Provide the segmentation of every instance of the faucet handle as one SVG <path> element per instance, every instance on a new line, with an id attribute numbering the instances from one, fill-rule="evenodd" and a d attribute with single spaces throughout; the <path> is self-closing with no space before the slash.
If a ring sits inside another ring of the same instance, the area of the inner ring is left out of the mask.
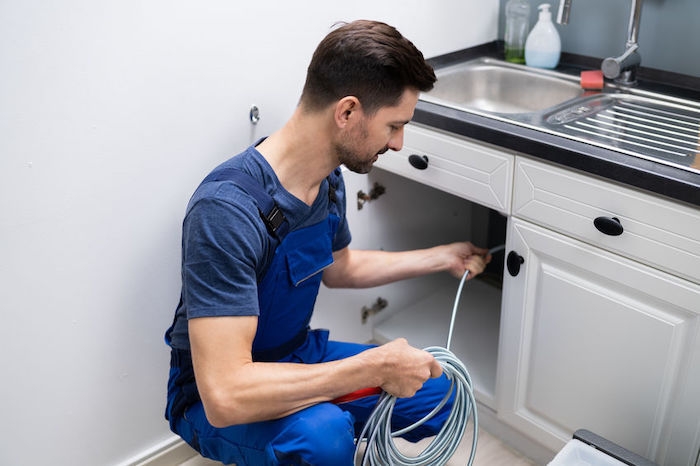
<path id="1" fill-rule="evenodd" d="M 639 48 L 637 44 L 632 44 L 620 57 L 609 57 L 604 59 L 601 66 L 601 69 L 605 77 L 609 79 L 616 79 L 625 71 L 636 69 L 641 62 L 641 56 L 635 51 Z"/>

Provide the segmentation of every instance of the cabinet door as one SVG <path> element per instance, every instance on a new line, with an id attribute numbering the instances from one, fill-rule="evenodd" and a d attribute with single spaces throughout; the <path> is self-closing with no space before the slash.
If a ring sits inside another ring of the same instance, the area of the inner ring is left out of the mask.
<path id="1" fill-rule="evenodd" d="M 518 276 L 505 275 L 502 313 L 497 395 L 499 418 L 554 451 L 560 450 L 576 429 L 587 428 L 641 455 L 667 465 L 694 465 L 700 429 L 700 404 L 697 399 L 700 376 L 700 289 L 697 285 L 523 221 L 511 217 L 508 233 L 508 251 L 516 251 L 524 260 Z"/>

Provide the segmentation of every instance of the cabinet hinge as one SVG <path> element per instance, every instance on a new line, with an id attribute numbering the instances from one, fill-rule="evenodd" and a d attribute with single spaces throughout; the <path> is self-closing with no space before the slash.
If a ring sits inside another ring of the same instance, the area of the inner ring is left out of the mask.
<path id="1" fill-rule="evenodd" d="M 369 316 L 374 315 L 378 313 L 383 309 L 387 307 L 388 301 L 382 297 L 378 297 L 374 304 L 373 303 L 371 307 L 363 306 L 361 310 L 361 320 L 362 324 L 365 324 Z"/>
<path id="2" fill-rule="evenodd" d="M 386 188 L 377 182 L 375 182 L 372 189 L 370 190 L 369 194 L 363 193 L 365 191 L 359 190 L 357 194 L 357 209 L 360 211 L 365 203 L 376 199 L 382 195 L 386 192 Z"/>

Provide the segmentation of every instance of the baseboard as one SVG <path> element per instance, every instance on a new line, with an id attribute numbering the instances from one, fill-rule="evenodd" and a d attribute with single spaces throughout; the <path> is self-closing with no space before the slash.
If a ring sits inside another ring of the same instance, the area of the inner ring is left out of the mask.
<path id="1" fill-rule="evenodd" d="M 497 416 L 493 410 L 480 403 L 479 402 L 478 409 L 479 427 L 488 432 L 500 440 L 509 447 L 526 457 L 538 465 L 546 465 L 551 461 L 555 453 L 521 433 L 503 423 Z"/>
<path id="2" fill-rule="evenodd" d="M 121 464 L 118 466 L 170 466 L 177 465 L 197 456 L 197 452 L 188 445 L 179 437 L 174 436 L 165 441 Z"/>

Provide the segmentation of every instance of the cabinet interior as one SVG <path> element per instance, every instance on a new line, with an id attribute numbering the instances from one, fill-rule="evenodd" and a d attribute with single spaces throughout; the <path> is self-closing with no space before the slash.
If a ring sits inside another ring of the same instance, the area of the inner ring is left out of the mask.
<path id="1" fill-rule="evenodd" d="M 369 175 L 359 175 L 344 171 L 347 196 L 348 220 L 353 236 L 351 247 L 357 249 L 378 249 L 393 251 L 429 247 L 451 242 L 468 240 L 477 245 L 490 248 L 505 242 L 506 218 L 496 212 L 485 207 L 375 167 Z M 460 280 L 445 272 L 365 290 L 321 289 L 312 326 L 330 328 L 332 338 L 337 340 L 385 342 L 404 336 L 415 347 L 446 346 L 452 311 Z M 481 403 L 494 408 L 504 253 L 499 252 L 483 274 L 465 283 L 460 300 L 450 349 L 464 362 L 472 377 L 477 397 Z M 386 301 L 386 307 L 362 321 L 362 308 L 370 308 L 380 298 Z M 356 196 L 368 193 L 378 185 L 385 191 L 376 198 L 358 205 Z"/>

